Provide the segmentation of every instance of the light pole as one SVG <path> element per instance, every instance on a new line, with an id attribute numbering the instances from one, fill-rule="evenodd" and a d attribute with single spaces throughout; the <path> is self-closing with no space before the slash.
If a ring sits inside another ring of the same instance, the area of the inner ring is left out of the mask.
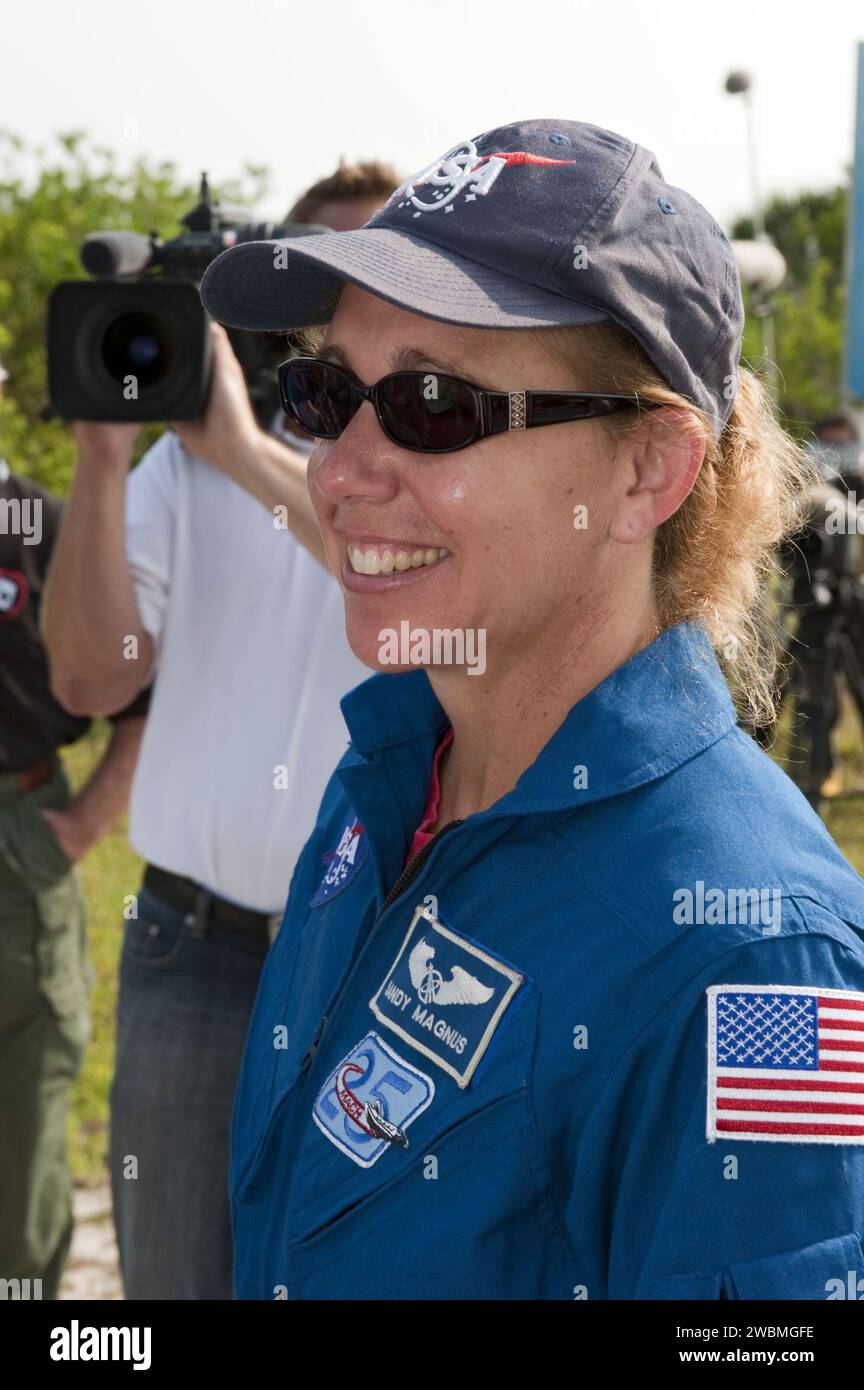
<path id="1" fill-rule="evenodd" d="M 739 70 L 728 73 L 724 87 L 728 94 L 742 96 L 746 115 L 747 153 L 754 238 L 757 243 L 766 243 L 768 239 L 765 228 L 764 215 L 759 183 L 757 146 L 755 131 L 753 92 L 753 82 L 749 73 Z M 753 315 L 760 320 L 761 341 L 766 384 L 773 398 L 777 397 L 777 368 L 775 358 L 775 339 L 773 319 L 773 309 L 767 290 L 758 283 L 753 283 L 751 299 Z"/>

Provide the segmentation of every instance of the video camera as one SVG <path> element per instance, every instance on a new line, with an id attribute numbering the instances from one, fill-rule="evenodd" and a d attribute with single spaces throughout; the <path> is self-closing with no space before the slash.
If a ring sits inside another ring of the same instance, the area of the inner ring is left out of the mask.
<path id="1" fill-rule="evenodd" d="M 225 249 L 240 242 L 302 236 L 327 230 L 316 225 L 253 223 L 244 209 L 218 205 L 211 197 L 206 174 L 202 176 L 199 204 L 180 221 L 186 232 L 163 243 L 152 231 L 149 236 L 130 231 L 106 231 L 89 234 L 81 246 L 82 266 L 95 280 L 66 281 L 56 286 L 49 297 L 47 337 L 49 394 L 54 411 L 68 420 L 166 421 L 198 418 L 205 408 L 210 378 L 211 346 L 208 318 L 199 298 L 199 283 L 210 262 Z M 227 330 L 243 369 L 258 424 L 268 427 L 278 406 L 277 364 L 289 354 L 284 335 Z"/>

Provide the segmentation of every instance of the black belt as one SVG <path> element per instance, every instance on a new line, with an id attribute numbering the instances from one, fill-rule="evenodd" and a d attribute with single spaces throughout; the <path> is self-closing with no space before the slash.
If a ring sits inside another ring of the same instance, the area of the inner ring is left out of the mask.
<path id="1" fill-rule="evenodd" d="M 145 868 L 143 887 L 172 908 L 185 914 L 191 925 L 203 936 L 211 924 L 241 930 L 269 941 L 275 936 L 282 914 L 271 915 L 244 908 L 225 899 L 187 878 L 148 864 Z"/>

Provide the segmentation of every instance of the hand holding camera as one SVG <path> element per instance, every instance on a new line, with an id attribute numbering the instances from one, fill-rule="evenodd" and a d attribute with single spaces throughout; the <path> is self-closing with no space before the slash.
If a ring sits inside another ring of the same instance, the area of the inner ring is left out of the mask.
<path id="1" fill-rule="evenodd" d="M 135 441 L 140 433 L 141 426 L 139 422 L 111 422 L 80 420 L 73 423 L 72 432 L 78 448 L 79 460 L 85 467 L 91 464 L 100 468 L 115 467 L 125 474 L 131 465 Z"/>
<path id="2" fill-rule="evenodd" d="M 202 459 L 230 476 L 243 472 L 243 461 L 261 447 L 261 432 L 252 409 L 242 368 L 232 348 L 226 331 L 218 324 L 212 323 L 210 327 L 212 350 L 212 363 L 209 395 L 204 413 L 196 419 L 173 422 L 172 427 L 189 454 Z"/>

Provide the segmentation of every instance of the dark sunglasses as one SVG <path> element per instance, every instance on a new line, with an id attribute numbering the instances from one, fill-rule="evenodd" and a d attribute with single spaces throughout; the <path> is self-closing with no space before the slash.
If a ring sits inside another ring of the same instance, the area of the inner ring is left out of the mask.
<path id="1" fill-rule="evenodd" d="M 318 438 L 335 439 L 345 430 L 364 401 L 372 402 L 379 424 L 388 438 L 403 449 L 424 453 L 446 453 L 456 451 L 497 433 L 611 415 L 625 409 L 654 407 L 654 403 L 633 394 L 628 395 L 557 391 L 529 391 L 507 392 L 482 389 L 460 379 L 430 370 L 398 372 L 385 376 L 372 386 L 363 386 L 349 371 L 322 358 L 296 356 L 278 367 L 282 409 L 302 430 Z"/>

